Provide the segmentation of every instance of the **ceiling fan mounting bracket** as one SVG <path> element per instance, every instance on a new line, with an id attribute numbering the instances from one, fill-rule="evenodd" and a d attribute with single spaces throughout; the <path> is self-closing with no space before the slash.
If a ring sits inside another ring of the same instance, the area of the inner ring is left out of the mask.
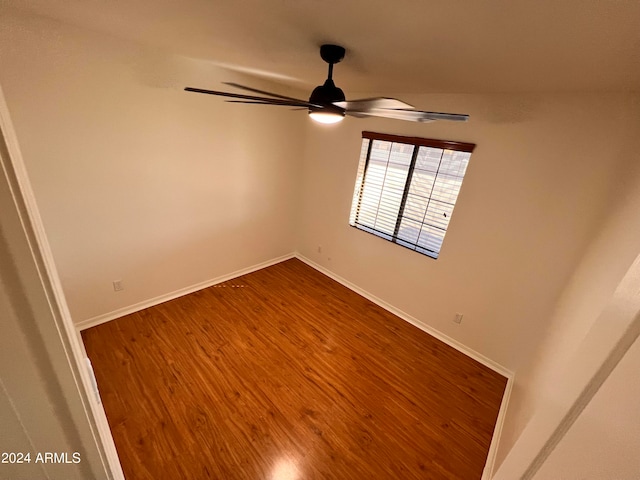
<path id="1" fill-rule="evenodd" d="M 346 52 L 345 48 L 337 45 L 325 44 L 320 47 L 320 55 L 324 61 L 330 64 L 335 64 L 340 62 L 344 57 Z"/>

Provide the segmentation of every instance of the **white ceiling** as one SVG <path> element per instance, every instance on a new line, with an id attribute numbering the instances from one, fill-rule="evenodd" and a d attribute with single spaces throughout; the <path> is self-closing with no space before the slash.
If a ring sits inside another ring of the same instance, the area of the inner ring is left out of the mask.
<path id="1" fill-rule="evenodd" d="M 322 83 L 326 75 L 326 64 L 319 58 L 318 45 L 329 41 L 347 47 L 347 57 L 335 70 L 336 85 L 350 91 L 386 93 L 577 92 L 640 91 L 640 0 L 397 0 L 393 1 L 329 0 L 0 0 L 6 5 L 159 47 L 181 55 L 210 60 L 271 75 L 277 80 L 306 88 Z"/>

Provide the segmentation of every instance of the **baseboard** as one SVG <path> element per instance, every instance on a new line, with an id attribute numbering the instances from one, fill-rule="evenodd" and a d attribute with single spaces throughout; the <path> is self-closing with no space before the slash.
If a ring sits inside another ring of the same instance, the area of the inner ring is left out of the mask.
<path id="1" fill-rule="evenodd" d="M 180 297 L 273 265 L 292 258 L 296 258 L 371 301 L 379 306 L 429 334 L 466 355 L 509 379 L 513 378 L 513 373 L 504 367 L 485 356 L 475 351 L 388 303 L 297 252 L 294 252 L 218 277 L 147 300 L 104 314 L 75 323 L 76 328 L 81 331 L 115 319 Z"/>
<path id="2" fill-rule="evenodd" d="M 354 284 L 322 266 L 309 259 L 300 253 L 296 253 L 295 257 L 317 270 L 371 301 L 384 309 L 397 316 L 457 350 L 509 379 L 513 377 L 513 373 L 501 365 L 485 356 L 475 351 L 417 319 Z"/>
<path id="3" fill-rule="evenodd" d="M 296 253 L 289 253 L 273 259 L 209 280 L 187 287 L 147 300 L 104 314 L 81 321 L 75 324 L 77 330 L 81 331 L 121 317 L 177 298 L 230 280 L 276 264 L 295 257 Z"/>

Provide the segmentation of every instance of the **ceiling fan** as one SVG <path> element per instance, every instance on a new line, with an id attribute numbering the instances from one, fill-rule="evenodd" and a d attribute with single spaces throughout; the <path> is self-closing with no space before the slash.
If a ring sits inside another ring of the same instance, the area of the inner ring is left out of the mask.
<path id="1" fill-rule="evenodd" d="M 321 46 L 320 53 L 323 60 L 329 64 L 328 77 L 324 84 L 315 88 L 308 101 L 260 90 L 235 83 L 225 82 L 225 84 L 235 88 L 267 96 L 258 96 L 186 87 L 186 91 L 234 98 L 240 100 L 226 100 L 233 103 L 241 103 L 263 105 L 275 105 L 307 109 L 310 117 L 315 120 L 322 123 L 335 123 L 344 119 L 345 115 L 361 118 L 368 117 L 379 117 L 419 122 L 429 122 L 437 120 L 462 121 L 467 121 L 470 116 L 463 114 L 457 114 L 421 111 L 406 103 L 392 98 L 379 97 L 346 101 L 343 91 L 334 84 L 332 77 L 334 64 L 338 63 L 344 58 L 345 50 L 342 46 L 326 44 Z"/>

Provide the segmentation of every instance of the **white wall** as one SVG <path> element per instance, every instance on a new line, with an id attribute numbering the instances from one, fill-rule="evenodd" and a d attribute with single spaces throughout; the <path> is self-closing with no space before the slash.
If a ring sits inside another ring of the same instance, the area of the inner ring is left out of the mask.
<path id="1" fill-rule="evenodd" d="M 609 302 L 629 267 L 640 252 L 640 220 L 638 216 L 640 209 L 640 166 L 637 161 L 640 137 L 626 142 L 626 164 L 621 166 L 616 183 L 617 193 L 608 206 L 605 218 L 566 286 L 550 318 L 544 337 L 535 352 L 519 370 L 516 385 L 513 390 L 502 436 L 502 442 L 498 457 L 498 465 L 502 462 L 527 426 L 536 415 L 543 414 L 550 404 L 554 404 L 559 391 L 565 383 L 567 377 L 575 377 L 577 372 L 568 371 L 567 366 L 573 361 L 587 336 L 596 325 L 597 320 Z M 640 114 L 636 114 L 635 118 L 628 119 L 628 125 L 640 130 Z M 639 109 L 637 99 L 629 102 L 631 108 Z"/>
<path id="2" fill-rule="evenodd" d="M 564 363 L 555 365 L 557 372 L 553 375 L 554 383 L 544 390 L 544 395 L 537 397 L 537 408 L 494 476 L 495 480 L 509 480 L 514 479 L 531 480 L 550 454 L 586 407 L 588 410 L 592 400 L 640 335 L 640 255 L 638 255 L 619 283 L 603 309 L 575 350 Z"/>
<path id="3" fill-rule="evenodd" d="M 419 125 L 383 120 L 347 120 L 340 125 L 327 128 L 309 126 L 302 184 L 303 193 L 298 248 L 304 255 L 414 317 L 515 372 L 532 356 L 546 329 L 555 303 L 609 208 L 621 167 L 627 163 L 631 142 L 637 131 L 632 121 L 639 111 L 629 95 L 435 95 L 404 98 L 420 108 L 471 114 L 468 124 L 444 123 Z M 360 147 L 360 130 L 368 130 L 477 143 L 438 261 L 390 243 L 347 225 Z M 456 312 L 465 314 L 461 326 L 452 322 Z M 322 254 L 317 253 L 317 245 L 322 245 Z"/>
<path id="4" fill-rule="evenodd" d="M 593 480 L 638 480 L 640 469 L 640 410 L 637 403 L 640 396 L 640 341 L 636 341 L 568 432 L 558 445 L 534 478 L 538 480 L 572 479 Z"/>
<path id="5" fill-rule="evenodd" d="M 214 89 L 222 87 L 221 81 L 245 81 L 243 77 L 201 61 L 177 57 L 133 43 L 39 17 L 18 14 L 5 7 L 0 16 L 0 78 L 74 320 L 81 321 L 233 272 L 293 251 L 298 176 L 304 117 L 283 109 L 232 105 L 218 98 L 181 91 L 186 85 Z M 121 279 L 126 290 L 114 294 L 111 281 Z"/>

